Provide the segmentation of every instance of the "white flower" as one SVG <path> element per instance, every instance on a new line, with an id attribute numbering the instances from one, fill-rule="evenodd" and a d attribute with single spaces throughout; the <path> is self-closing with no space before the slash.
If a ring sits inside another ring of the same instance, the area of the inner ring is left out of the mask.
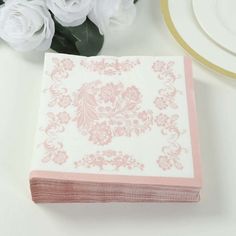
<path id="1" fill-rule="evenodd" d="M 54 21 L 53 21 L 49 12 L 45 5 L 44 0 L 7 0 L 0 8 L 0 37 L 8 43 L 12 47 L 19 51 L 29 51 L 34 49 L 41 50 L 46 50 L 50 47 L 55 30 Z"/>
<path id="2" fill-rule="evenodd" d="M 76 26 L 81 24 L 85 21 L 87 16 L 90 11 L 92 6 L 93 0 L 46 0 L 46 3 L 49 9 L 51 10 L 55 17 L 58 22 L 64 26 Z"/>
<path id="3" fill-rule="evenodd" d="M 93 8 L 88 17 L 93 23 L 97 25 L 101 33 L 103 34 L 110 29 L 119 28 L 130 25 L 133 21 L 136 15 L 136 8 L 134 4 L 134 0 L 98 0 L 94 2 L 94 4 Z"/>

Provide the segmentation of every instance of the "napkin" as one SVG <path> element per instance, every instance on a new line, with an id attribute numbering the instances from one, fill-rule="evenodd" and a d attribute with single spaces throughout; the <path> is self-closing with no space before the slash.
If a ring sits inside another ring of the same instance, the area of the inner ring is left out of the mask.
<path id="1" fill-rule="evenodd" d="M 33 201 L 37 203 L 60 202 L 150 202 L 167 201 L 190 202 L 199 201 L 199 194 L 201 187 L 200 154 L 197 131 L 197 126 L 191 63 L 190 59 L 186 57 L 149 57 L 143 56 L 117 57 L 103 56 L 86 58 L 86 57 L 48 53 L 45 57 L 45 63 L 43 75 L 40 106 L 30 178 L 30 184 Z"/>

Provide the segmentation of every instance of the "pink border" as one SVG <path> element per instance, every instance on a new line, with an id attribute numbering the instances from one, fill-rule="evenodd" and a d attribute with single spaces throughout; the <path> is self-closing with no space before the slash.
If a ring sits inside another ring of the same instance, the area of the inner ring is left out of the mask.
<path id="1" fill-rule="evenodd" d="M 109 183 L 143 184 L 148 185 L 171 186 L 190 187 L 197 188 L 201 188 L 202 182 L 201 176 L 200 159 L 200 151 L 198 139 L 196 110 L 195 101 L 194 89 L 192 75 L 192 66 L 191 59 L 185 56 L 184 59 L 186 88 L 188 107 L 190 126 L 191 141 L 192 145 L 192 150 L 194 170 L 194 178 L 186 178 L 164 177 L 138 176 L 114 175 L 87 174 L 80 173 L 45 171 L 32 171 L 30 174 L 30 180 L 35 178 L 46 179 L 51 179 L 73 181 Z"/>

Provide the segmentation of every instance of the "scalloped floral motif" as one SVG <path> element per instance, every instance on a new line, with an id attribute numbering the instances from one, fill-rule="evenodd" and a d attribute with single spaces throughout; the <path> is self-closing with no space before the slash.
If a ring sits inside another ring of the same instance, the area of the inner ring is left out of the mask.
<path id="1" fill-rule="evenodd" d="M 52 61 L 54 65 L 53 69 L 49 74 L 47 71 L 47 73 L 51 78 L 52 80 L 59 81 L 63 79 L 67 79 L 69 76 L 69 72 L 72 71 L 75 66 L 74 62 L 69 58 L 57 59 L 59 58 L 52 58 Z"/>
<path id="2" fill-rule="evenodd" d="M 54 66 L 51 72 L 47 73 L 53 82 L 51 86 L 44 91 L 49 93 L 50 98 L 48 107 L 57 107 L 58 112 L 48 112 L 47 117 L 48 121 L 45 127 L 40 129 L 45 133 L 46 137 L 45 141 L 41 144 L 44 148 L 44 155 L 42 161 L 46 163 L 51 161 L 60 165 L 66 162 L 69 157 L 64 149 L 63 143 L 58 140 L 59 134 L 64 132 L 66 125 L 70 122 L 76 123 L 78 129 L 83 135 L 87 136 L 88 140 L 94 144 L 102 146 L 111 143 L 113 138 L 138 136 L 145 132 L 149 131 L 154 127 L 153 124 L 160 128 L 161 134 L 167 137 L 167 143 L 161 149 L 162 152 L 156 161 L 160 168 L 165 171 L 174 168 L 181 170 L 183 167 L 180 156 L 188 151 L 179 144 L 179 139 L 184 133 L 178 126 L 179 115 L 174 111 L 178 108 L 176 100 L 177 95 L 182 95 L 181 91 L 178 91 L 175 86 L 175 82 L 179 77 L 173 71 L 174 62 L 169 62 L 157 61 L 153 63 L 152 68 L 159 80 L 163 81 L 163 87 L 159 89 L 157 97 L 153 101 L 157 109 L 154 115 L 152 110 L 143 110 L 141 106 L 143 97 L 136 85 L 126 86 L 122 83 L 116 82 L 105 83 L 99 80 L 89 83 L 83 84 L 81 88 L 70 95 L 67 89 L 62 87 L 63 85 L 62 81 L 69 78 L 69 74 L 73 69 L 75 65 L 71 59 L 65 58 L 61 60 L 54 58 L 53 60 Z M 75 166 L 97 167 L 100 169 L 106 168 L 118 170 L 122 168 L 130 169 L 137 168 L 143 171 L 144 165 L 138 162 L 131 156 L 118 152 L 113 151 L 112 157 L 111 155 L 112 151 L 106 151 L 88 155 L 81 160 L 75 163 Z M 131 70 L 141 62 L 137 61 L 108 60 L 100 61 L 92 65 L 81 62 L 81 65 L 92 71 L 104 75 L 121 75 L 125 72 Z M 76 112 L 72 115 L 72 109 Z M 67 111 L 69 107 L 69 114 Z"/>
<path id="3" fill-rule="evenodd" d="M 50 95 L 50 101 L 48 105 L 52 107 L 56 105 L 57 105 L 62 108 L 66 108 L 71 105 L 72 101 L 71 97 L 69 96 L 68 91 L 66 88 L 61 87 L 61 81 L 69 78 L 69 73 L 75 66 L 74 62 L 71 59 L 67 58 L 61 59 L 53 58 L 52 61 L 54 65 L 54 66 L 51 72 L 46 72 L 46 74 L 50 76 L 50 77 L 53 82 L 51 86 L 47 89 L 43 91 L 45 92 L 49 91 Z"/>
<path id="4" fill-rule="evenodd" d="M 45 129 L 41 129 L 49 136 L 56 136 L 56 134 L 64 132 L 65 128 L 64 129 L 64 125 L 68 124 L 71 118 L 69 114 L 67 112 L 63 111 L 63 112 L 56 113 L 52 113 L 52 112 L 47 113 L 48 122 L 46 127 Z"/>
<path id="5" fill-rule="evenodd" d="M 153 119 L 157 126 L 161 128 L 161 133 L 167 136 L 167 144 L 161 148 L 162 153 L 156 161 L 160 168 L 165 171 L 173 168 L 174 167 L 179 170 L 184 169 L 180 159 L 181 154 L 185 153 L 188 151 L 179 144 L 179 137 L 186 132 L 179 129 L 178 124 L 179 115 L 174 113 L 171 115 L 167 115 L 165 112 L 167 109 L 170 113 L 170 110 L 178 108 L 176 100 L 177 94 L 182 95 L 182 92 L 177 90 L 175 86 L 175 83 L 179 76 L 175 74 L 173 68 L 175 64 L 173 61 L 166 62 L 157 60 L 152 66 L 153 71 L 157 74 L 157 78 L 163 81 L 164 87 L 158 91 L 159 96 L 155 97 L 154 103 L 156 108 L 161 112 Z"/>
<path id="6" fill-rule="evenodd" d="M 77 109 L 76 116 L 73 120 L 75 121 L 80 132 L 84 135 L 88 135 L 91 142 L 98 145 L 105 145 L 111 143 L 113 138 L 123 136 L 130 137 L 134 135 L 137 136 L 151 129 L 153 124 L 153 115 L 151 110 L 142 110 L 140 106 L 142 99 L 142 95 L 138 89 L 134 86 L 125 87 L 122 83 L 103 83 L 98 80 L 93 82 L 84 84 L 74 95 L 73 104 Z"/>
<path id="7" fill-rule="evenodd" d="M 180 161 L 180 155 L 187 152 L 187 150 L 181 146 L 178 142 L 179 137 L 185 133 L 185 130 L 181 131 L 177 126 L 177 121 L 179 117 L 179 116 L 175 114 L 171 116 L 167 116 L 166 114 L 161 113 L 155 118 L 155 122 L 157 126 L 161 128 L 161 133 L 168 136 L 168 144 L 162 147 L 162 155 L 160 155 L 158 160 L 157 161 L 158 165 L 164 170 L 167 170 L 173 168 L 171 167 L 175 167 L 178 169 L 183 169 L 183 166 Z"/>
<path id="8" fill-rule="evenodd" d="M 67 161 L 68 156 L 65 150 L 64 151 L 63 143 L 57 140 L 58 133 L 63 133 L 65 129 L 65 125 L 67 125 L 71 119 L 70 115 L 64 110 L 72 104 L 72 100 L 68 93 L 67 89 L 61 87 L 61 81 L 69 77 L 69 72 L 72 71 L 75 66 L 73 61 L 68 58 L 61 59 L 53 58 L 52 61 L 54 66 L 51 72 L 45 72 L 50 77 L 53 82 L 51 86 L 43 92 L 49 92 L 50 100 L 48 106 L 51 107 L 57 106 L 62 110 L 56 113 L 52 112 L 47 113 L 47 122 L 46 127 L 40 129 L 46 134 L 46 138 L 44 142 L 39 146 L 43 146 L 44 150 L 44 154 L 42 162 L 46 163 L 52 161 L 57 164 L 61 165 Z"/>
<path id="9" fill-rule="evenodd" d="M 138 65 L 140 64 L 140 61 L 138 59 L 134 60 L 125 59 L 125 60 L 118 59 L 112 58 L 101 58 L 103 59 L 93 60 L 89 62 L 84 60 L 81 61 L 80 65 L 92 72 L 99 73 L 97 74 L 110 76 L 117 75 L 122 75 L 122 73 L 130 71 Z"/>
<path id="10" fill-rule="evenodd" d="M 179 78 L 174 72 L 173 70 L 174 62 L 171 61 L 166 63 L 162 61 L 156 61 L 152 66 L 153 71 L 157 73 L 157 78 L 164 81 L 164 86 L 166 86 L 158 91 L 159 95 L 160 96 L 157 96 L 154 102 L 154 103 L 158 109 L 163 110 L 168 108 L 177 109 L 178 107 L 176 101 L 176 97 L 178 93 L 182 95 L 181 91 L 178 91 L 174 85 L 175 81 Z"/>
<path id="11" fill-rule="evenodd" d="M 106 169 L 111 169 L 118 171 L 122 168 L 124 168 L 130 170 L 134 169 L 138 169 L 141 171 L 145 170 L 144 169 L 144 164 L 141 163 L 137 161 L 131 156 L 123 153 L 124 152 L 118 151 L 110 150 L 107 150 L 103 151 L 97 151 L 96 153 L 87 155 L 82 159 L 74 163 L 76 168 L 82 167 L 91 168 L 95 167 L 99 168 L 100 171 Z"/>
<path id="12" fill-rule="evenodd" d="M 60 107 L 65 109 L 66 108 L 70 106 L 72 102 L 72 100 L 69 94 L 68 95 L 68 90 L 65 88 L 60 88 L 58 84 L 54 84 L 47 90 L 49 90 L 51 98 L 50 99 L 48 106 L 52 107 L 56 105 Z"/>
<path id="13" fill-rule="evenodd" d="M 52 161 L 57 164 L 61 165 L 65 163 L 68 158 L 68 157 L 67 153 L 63 150 L 63 144 L 54 140 L 45 140 L 47 141 L 43 142 L 43 146 L 45 150 L 44 157 L 43 156 L 42 162 L 46 163 L 50 161 Z"/>
<path id="14" fill-rule="evenodd" d="M 62 142 L 57 141 L 57 134 L 59 133 L 63 133 L 65 129 L 64 125 L 68 124 L 71 119 L 69 114 L 67 112 L 63 111 L 55 114 L 51 112 L 47 114 L 48 120 L 47 126 L 45 128 L 41 129 L 47 136 L 46 140 L 42 144 L 45 150 L 44 155 L 42 162 L 47 163 L 45 162 L 53 161 L 53 162 L 61 165 L 62 164 L 68 159 L 68 154 L 64 151 Z"/>

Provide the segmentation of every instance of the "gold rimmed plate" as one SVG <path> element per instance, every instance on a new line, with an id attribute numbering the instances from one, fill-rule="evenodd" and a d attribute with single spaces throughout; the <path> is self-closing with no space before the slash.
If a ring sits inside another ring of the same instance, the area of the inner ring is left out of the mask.
<path id="1" fill-rule="evenodd" d="M 216 43 L 225 49 L 232 53 L 236 54 L 236 23 L 235 25 L 236 20 L 236 16 L 235 12 L 236 6 L 236 1 L 234 0 L 192 0 L 194 13 L 198 22 L 201 27 L 210 38 Z"/>
<path id="2" fill-rule="evenodd" d="M 193 11 L 192 0 L 182 0 L 178 1 L 174 0 L 161 0 L 161 6 L 163 15 L 166 23 L 170 31 L 179 44 L 193 57 L 197 60 L 211 69 L 227 76 L 234 78 L 236 78 L 236 56 L 228 51 L 221 47 L 209 38 L 201 28 L 198 23 L 196 19 Z"/>

